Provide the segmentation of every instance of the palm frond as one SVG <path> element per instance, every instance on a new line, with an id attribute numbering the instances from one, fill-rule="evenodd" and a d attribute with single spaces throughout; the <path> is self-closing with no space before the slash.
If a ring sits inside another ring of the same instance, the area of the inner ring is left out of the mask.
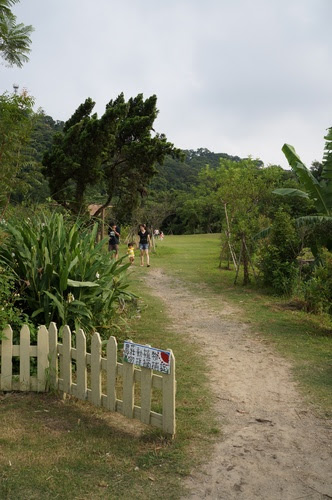
<path id="1" fill-rule="evenodd" d="M 16 18 L 8 8 L 0 4 L 0 53 L 4 60 L 10 65 L 15 65 L 19 67 L 23 67 L 23 63 L 28 61 L 28 55 L 30 52 L 30 47 L 31 42 L 30 35 L 34 30 L 32 25 L 16 24 Z"/>
<path id="2" fill-rule="evenodd" d="M 13 5 L 19 2 L 21 0 L 0 0 L 0 15 L 3 13 L 9 14 L 13 15 L 10 9 Z"/>

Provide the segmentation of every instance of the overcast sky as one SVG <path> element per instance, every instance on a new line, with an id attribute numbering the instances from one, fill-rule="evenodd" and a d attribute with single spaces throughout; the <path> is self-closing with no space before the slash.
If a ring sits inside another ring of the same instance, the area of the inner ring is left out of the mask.
<path id="1" fill-rule="evenodd" d="M 36 98 L 36 104 L 55 119 L 67 120 L 87 96 L 95 100 L 98 115 L 103 113 L 107 102 L 123 91 L 127 100 L 141 92 L 145 97 L 157 94 L 159 114 L 155 128 L 178 147 L 186 149 L 207 148 L 211 151 L 260 158 L 266 164 L 288 165 L 280 149 L 285 142 L 293 145 L 308 167 L 313 161 L 322 159 L 326 129 L 332 126 L 332 63 L 332 0 L 165 0 L 43 0 L 22 0 L 13 10 L 18 22 L 34 25 L 30 59 L 21 70 L 0 65 L 0 93 L 11 90 L 14 82 L 25 88 Z"/>

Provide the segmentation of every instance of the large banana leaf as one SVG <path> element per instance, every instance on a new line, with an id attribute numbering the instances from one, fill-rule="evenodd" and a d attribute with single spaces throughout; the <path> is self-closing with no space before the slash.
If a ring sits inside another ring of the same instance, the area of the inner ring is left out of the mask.
<path id="1" fill-rule="evenodd" d="M 320 223 L 328 222 L 332 221 L 332 217 L 330 216 L 319 216 L 309 215 L 311 216 L 307 216 L 299 217 L 293 221 L 295 222 L 296 227 L 301 227 L 306 226 L 304 227 L 314 226 Z"/>
<path id="2" fill-rule="evenodd" d="M 318 181 L 305 166 L 297 154 L 293 146 L 286 144 L 283 145 L 282 150 L 286 157 L 290 165 L 298 177 L 300 182 L 309 195 L 314 201 L 317 211 L 321 213 L 321 214 L 330 215 L 331 201 L 328 196 L 329 192 L 328 187 L 325 183 L 321 185 Z"/>
<path id="3" fill-rule="evenodd" d="M 330 181 L 330 185 L 332 182 L 332 127 L 328 129 L 328 133 L 324 138 L 326 141 L 323 158 L 323 164 L 322 177 Z"/>
<path id="4" fill-rule="evenodd" d="M 260 231 L 256 234 L 254 235 L 253 239 L 256 240 L 262 239 L 267 237 L 271 232 L 271 226 Z"/>
<path id="5" fill-rule="evenodd" d="M 277 194 L 284 196 L 297 196 L 305 198 L 309 198 L 308 192 L 307 194 L 306 192 L 293 188 L 280 188 L 273 190 L 272 193 Z"/>

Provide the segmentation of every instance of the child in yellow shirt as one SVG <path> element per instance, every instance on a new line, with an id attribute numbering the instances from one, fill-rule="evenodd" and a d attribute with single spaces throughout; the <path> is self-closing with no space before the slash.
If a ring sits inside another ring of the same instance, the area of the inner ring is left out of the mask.
<path id="1" fill-rule="evenodd" d="M 130 242 L 129 244 L 128 242 L 128 247 L 127 252 L 129 259 L 130 263 L 133 264 L 135 259 L 134 247 L 134 243 Z"/>

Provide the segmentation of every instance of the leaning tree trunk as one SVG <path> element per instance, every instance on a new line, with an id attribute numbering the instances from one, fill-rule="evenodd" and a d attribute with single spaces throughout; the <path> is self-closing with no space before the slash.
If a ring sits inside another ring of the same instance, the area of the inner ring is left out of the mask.
<path id="1" fill-rule="evenodd" d="M 242 237 L 242 252 L 243 272 L 243 285 L 247 285 L 250 281 L 249 270 L 249 257 L 246 243 L 244 234 Z"/>
<path id="2" fill-rule="evenodd" d="M 225 230 L 225 234 L 226 236 L 229 249 L 229 252 L 232 258 L 234 265 L 235 269 L 238 270 L 238 268 L 236 260 L 236 256 L 231 243 L 231 233 L 229 220 L 227 208 L 227 203 L 224 202 L 224 207 L 226 222 L 227 226 L 227 230 Z"/>

